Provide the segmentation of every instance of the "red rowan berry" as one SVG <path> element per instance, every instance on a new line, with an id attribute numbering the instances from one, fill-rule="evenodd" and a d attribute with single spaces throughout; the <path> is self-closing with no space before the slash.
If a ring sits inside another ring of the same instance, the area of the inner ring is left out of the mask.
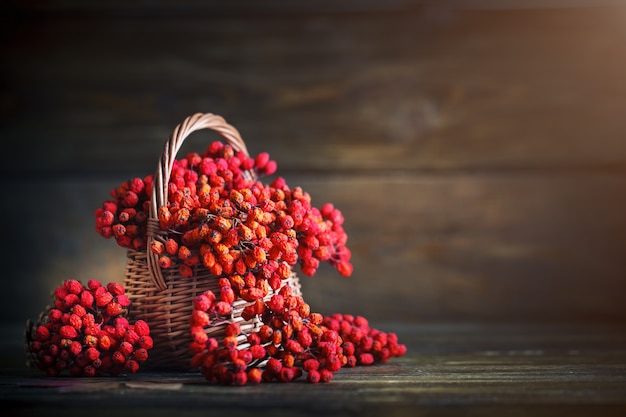
<path id="1" fill-rule="evenodd" d="M 57 286 L 54 292 L 54 296 L 59 300 L 63 300 L 69 293 L 68 289 L 63 286 Z"/>
<path id="2" fill-rule="evenodd" d="M 43 325 L 41 325 L 36 328 L 35 335 L 35 339 L 38 341 L 47 341 L 50 337 L 50 332 L 48 328 Z"/>
<path id="3" fill-rule="evenodd" d="M 78 334 L 77 329 L 70 325 L 64 325 L 59 329 L 59 333 L 63 338 L 70 339 L 74 339 L 78 337 Z"/>
<path id="4" fill-rule="evenodd" d="M 121 317 L 115 317 L 115 319 L 113 322 L 116 328 L 120 328 L 122 332 L 119 337 L 123 337 L 130 325 L 127 318 L 123 317 L 119 316 Z"/>
<path id="5" fill-rule="evenodd" d="M 191 278 L 193 275 L 193 269 L 189 266 L 184 264 L 180 264 L 178 270 L 180 275 L 185 278 Z"/>
<path id="6" fill-rule="evenodd" d="M 280 294 L 274 294 L 270 299 L 268 303 L 268 307 L 273 311 L 277 313 L 282 312 L 284 308 L 285 300 L 284 302 L 284 297 Z"/>
<path id="7" fill-rule="evenodd" d="M 79 298 L 76 294 L 72 293 L 68 293 L 63 299 L 63 303 L 65 307 L 66 311 L 67 310 L 71 309 L 74 305 L 80 302 Z"/>
<path id="8" fill-rule="evenodd" d="M 298 342 L 303 348 L 307 348 L 312 345 L 313 341 L 313 339 L 309 331 L 305 331 L 306 329 L 307 328 L 303 328 L 299 333 L 298 331 L 297 338 Z"/>
<path id="9" fill-rule="evenodd" d="M 227 325 L 224 331 L 225 336 L 227 337 L 234 336 L 238 336 L 241 332 L 241 326 L 236 322 L 232 322 Z"/>
<path id="10" fill-rule="evenodd" d="M 238 342 L 237 343 L 237 338 L 234 336 L 227 336 L 223 338 L 222 342 L 222 346 L 229 350 L 232 349 L 236 349 Z"/>
<path id="11" fill-rule="evenodd" d="M 69 319 L 69 323 L 67 323 L 76 329 L 76 330 L 80 330 L 82 326 L 83 325 L 82 320 L 77 314 L 71 314 Z"/>
<path id="12" fill-rule="evenodd" d="M 283 366 L 280 370 L 278 374 L 278 380 L 281 382 L 288 382 L 294 379 L 295 373 L 293 368 L 289 367 Z"/>
<path id="13" fill-rule="evenodd" d="M 132 238 L 137 238 L 139 235 L 139 228 L 137 225 L 129 224 L 127 225 L 126 226 L 126 231 L 124 235 L 124 236 Z"/>
<path id="14" fill-rule="evenodd" d="M 214 295 L 212 300 L 206 293 L 196 296 L 194 299 L 194 309 L 207 312 L 212 306 L 215 300 Z"/>
<path id="15" fill-rule="evenodd" d="M 184 260 L 190 258 L 192 255 L 192 253 L 188 246 L 182 245 L 180 245 L 178 249 L 177 257 L 182 260 Z"/>
<path id="16" fill-rule="evenodd" d="M 299 342 L 293 339 L 288 339 L 285 345 L 285 349 L 290 352 L 294 354 L 301 354 L 304 350 L 302 346 Z"/>
<path id="17" fill-rule="evenodd" d="M 261 342 L 265 343 L 266 342 L 270 340 L 274 331 L 271 327 L 266 324 L 264 324 L 259 330 L 258 334 L 261 339 Z"/>
<path id="18" fill-rule="evenodd" d="M 148 351 L 144 348 L 140 348 L 136 350 L 134 356 L 135 360 L 139 362 L 143 362 L 147 360 L 148 358 Z"/>
<path id="19" fill-rule="evenodd" d="M 248 369 L 247 375 L 249 384 L 259 384 L 262 380 L 262 375 L 263 373 L 261 369 L 257 368 L 253 368 L 249 370 Z"/>
<path id="20" fill-rule="evenodd" d="M 402 356 L 407 353 L 406 352 L 407 350 L 406 345 L 402 344 L 395 344 L 397 345 L 392 345 L 392 347 L 390 353 L 394 356 Z"/>
<path id="21" fill-rule="evenodd" d="M 239 371 L 235 372 L 233 377 L 232 379 L 232 383 L 237 386 L 241 386 L 246 385 L 246 384 L 248 380 L 248 376 L 244 369 Z"/>
<path id="22" fill-rule="evenodd" d="M 244 300 L 250 302 L 258 300 L 264 297 L 264 291 L 259 288 L 245 288 L 240 291 L 240 292 L 239 296 Z"/>
<path id="23" fill-rule="evenodd" d="M 256 156 L 254 160 L 255 162 L 255 167 L 257 170 L 262 169 L 266 166 L 270 159 L 269 153 L 265 152 L 261 152 Z"/>
<path id="24" fill-rule="evenodd" d="M 129 307 L 131 303 L 129 297 L 123 294 L 122 295 L 118 295 L 114 300 L 115 300 L 119 303 L 122 308 L 126 308 Z"/>
<path id="25" fill-rule="evenodd" d="M 282 284 L 282 279 L 276 274 L 275 274 L 269 278 L 268 283 L 271 289 L 275 291 L 277 291 L 280 287 Z"/>
<path id="26" fill-rule="evenodd" d="M 258 333 L 258 331 L 256 332 L 252 332 L 247 335 L 246 338 L 248 342 L 251 346 L 258 345 L 261 343 L 261 339 Z"/>
<path id="27" fill-rule="evenodd" d="M 267 361 L 266 366 L 266 370 L 271 373 L 269 374 L 276 375 L 281 371 L 282 367 L 282 363 L 278 359 L 274 358 L 271 358 Z"/>
<path id="28" fill-rule="evenodd" d="M 75 357 L 79 355 L 82 350 L 82 346 L 80 342 L 76 341 L 72 341 L 70 346 L 69 349 L 72 355 L 76 356 Z"/>
<path id="29" fill-rule="evenodd" d="M 73 279 L 69 279 L 65 281 L 64 282 L 64 287 L 67 289 L 69 293 L 78 295 L 79 294 L 83 291 L 83 287 L 81 283 L 78 281 Z"/>
<path id="30" fill-rule="evenodd" d="M 321 378 L 321 374 L 317 370 L 313 369 L 307 372 L 307 381 L 311 383 L 316 384 L 320 382 Z"/>
<path id="31" fill-rule="evenodd" d="M 72 309 L 72 313 L 80 318 L 84 317 L 87 313 L 87 311 L 85 307 L 81 304 L 75 304 Z"/>
<path id="32" fill-rule="evenodd" d="M 223 301 L 220 301 L 216 303 L 216 311 L 218 315 L 222 316 L 226 316 L 230 314 L 232 310 L 231 304 Z"/>
<path id="33" fill-rule="evenodd" d="M 112 301 L 106 305 L 106 314 L 111 317 L 117 316 L 118 315 L 122 313 L 123 308 L 118 302 Z"/>
<path id="34" fill-rule="evenodd" d="M 353 367 L 357 366 L 358 363 L 356 358 L 354 355 L 350 355 L 348 356 L 347 357 L 346 366 L 349 367 Z"/>
<path id="35" fill-rule="evenodd" d="M 140 347 L 147 349 L 151 349 L 153 346 L 153 340 L 151 336 L 141 336 L 138 342 Z"/>
<path id="36" fill-rule="evenodd" d="M 43 347 L 44 344 L 40 341 L 36 340 L 34 340 L 29 344 L 29 348 L 32 353 L 37 353 L 41 351 Z"/>
<path id="37" fill-rule="evenodd" d="M 202 310 L 193 310 L 190 319 L 190 325 L 193 326 L 204 327 L 209 325 L 210 323 L 210 319 L 208 313 Z"/>
<path id="38" fill-rule="evenodd" d="M 346 355 L 354 355 L 355 351 L 355 347 L 353 343 L 348 341 L 345 341 L 342 345 L 343 353 Z"/>
<path id="39" fill-rule="evenodd" d="M 86 335 L 84 339 L 90 341 L 90 343 L 97 343 L 97 338 L 102 332 L 100 325 L 92 324 L 90 325 L 84 325 L 83 332 Z"/>
<path id="40" fill-rule="evenodd" d="M 285 354 L 282 358 L 283 367 L 287 367 L 289 368 L 293 367 L 295 362 L 295 358 L 294 355 L 287 353 L 289 354 Z"/>
<path id="41" fill-rule="evenodd" d="M 53 308 L 49 310 L 48 315 L 50 322 L 57 322 L 61 321 L 61 320 L 63 313 L 61 310 L 54 308 Z"/>
<path id="42" fill-rule="evenodd" d="M 355 316 L 354 319 L 354 325 L 358 327 L 362 327 L 364 328 L 369 327 L 369 323 L 367 319 L 365 317 L 361 316 Z"/>
<path id="43" fill-rule="evenodd" d="M 112 224 L 111 228 L 114 237 L 118 238 L 122 237 L 126 235 L 126 226 L 120 223 L 118 223 L 113 225 Z"/>
<path id="44" fill-rule="evenodd" d="M 158 260 L 158 262 L 159 266 L 163 269 L 167 269 L 171 268 L 173 263 L 171 257 L 167 255 L 161 255 Z"/>
<path id="45" fill-rule="evenodd" d="M 350 277 L 353 272 L 353 266 L 350 262 L 344 261 L 340 261 L 342 262 L 337 263 L 336 268 L 341 275 L 345 277 Z"/>
<path id="46" fill-rule="evenodd" d="M 325 369 L 327 369 L 332 372 L 337 372 L 342 366 L 342 364 L 340 360 L 337 355 L 330 355 L 330 356 L 326 358 L 326 360 L 324 364 Z"/>
<path id="47" fill-rule="evenodd" d="M 86 376 L 87 377 L 93 377 L 96 373 L 96 369 L 94 366 L 90 365 L 87 365 L 82 368 L 82 375 Z"/>
<path id="48" fill-rule="evenodd" d="M 128 342 L 124 341 L 122 342 L 121 342 L 118 348 L 118 351 L 124 355 L 126 357 L 130 356 L 132 353 L 134 349 L 133 345 Z"/>
<path id="49" fill-rule="evenodd" d="M 113 296 L 110 292 L 106 291 L 102 292 L 95 297 L 96 305 L 99 307 L 104 307 L 108 304 L 113 300 Z"/>
<path id="50" fill-rule="evenodd" d="M 86 349 L 84 353 L 85 357 L 90 361 L 93 361 L 100 357 L 100 352 L 97 348 L 93 347 L 89 347 L 91 348 Z"/>
<path id="51" fill-rule="evenodd" d="M 99 280 L 93 279 L 91 279 L 87 281 L 87 287 L 92 291 L 94 291 L 98 289 L 102 285 Z"/>
<path id="52" fill-rule="evenodd" d="M 320 365 L 319 361 L 316 359 L 310 358 L 312 359 L 308 359 L 303 362 L 303 368 L 306 372 L 310 372 L 319 369 Z"/>
<path id="53" fill-rule="evenodd" d="M 267 163 L 262 171 L 263 174 L 266 175 L 272 175 L 276 172 L 277 168 L 277 164 L 276 161 L 271 160 L 267 162 Z"/>
<path id="54" fill-rule="evenodd" d="M 87 365 L 88 365 L 89 361 L 82 352 L 75 356 L 75 363 L 81 368 Z"/>
<path id="55" fill-rule="evenodd" d="M 252 354 L 250 350 L 248 349 L 243 349 L 238 351 L 238 358 L 242 360 L 247 364 L 249 364 L 254 359 Z"/>
<path id="56" fill-rule="evenodd" d="M 150 246 L 151 251 L 156 254 L 159 255 L 163 254 L 165 251 L 165 244 L 162 242 L 156 240 L 152 240 Z"/>
<path id="57" fill-rule="evenodd" d="M 266 350 L 263 346 L 259 344 L 251 345 L 249 349 L 254 359 L 263 359 L 266 355 Z"/>
<path id="58" fill-rule="evenodd" d="M 362 365 L 370 365 L 374 363 L 374 358 L 372 354 L 368 353 L 363 353 L 359 355 L 358 356 L 358 363 Z"/>
<path id="59" fill-rule="evenodd" d="M 239 290 L 243 289 L 246 285 L 246 284 L 242 276 L 238 274 L 234 274 L 228 278 L 229 283 L 228 285 L 235 290 L 239 291 Z"/>
<path id="60" fill-rule="evenodd" d="M 323 316 L 319 313 L 311 313 L 309 316 L 310 322 L 313 324 L 318 325 L 322 323 L 323 321 Z"/>
<path id="61" fill-rule="evenodd" d="M 369 351 L 372 349 L 374 341 L 372 337 L 369 336 L 365 336 L 361 338 L 359 345 L 359 347 L 364 351 Z"/>
<path id="62" fill-rule="evenodd" d="M 271 340 L 274 345 L 279 345 L 282 343 L 283 337 L 283 332 L 279 329 L 277 329 L 273 332 Z"/>
<path id="63" fill-rule="evenodd" d="M 190 217 L 190 213 L 189 209 L 185 207 L 181 207 L 173 213 L 171 219 L 173 227 L 177 229 L 184 229 L 188 224 Z"/>
<path id="64" fill-rule="evenodd" d="M 331 382 L 333 378 L 333 374 L 330 370 L 326 369 L 322 369 L 319 371 L 320 377 L 319 382 L 326 383 Z"/>
<path id="65" fill-rule="evenodd" d="M 124 365 L 124 369 L 130 373 L 133 374 L 137 372 L 139 368 L 139 365 L 137 361 L 132 359 L 130 359 L 126 361 Z"/>
<path id="66" fill-rule="evenodd" d="M 168 238 L 165 242 L 165 251 L 170 255 L 177 255 L 178 253 L 179 247 L 178 243 L 175 239 L 171 238 Z"/>
<path id="67" fill-rule="evenodd" d="M 234 302 L 236 297 L 234 292 L 231 286 L 230 287 L 230 282 L 228 281 L 229 285 L 222 286 L 220 289 L 220 300 L 226 303 L 231 304 Z"/>
<path id="68" fill-rule="evenodd" d="M 99 337 L 98 342 L 98 348 L 104 351 L 108 351 L 110 348 L 112 343 L 111 338 L 107 335 L 106 334 Z"/>
<path id="69" fill-rule="evenodd" d="M 102 227 L 111 226 L 115 220 L 115 216 L 113 212 L 107 210 L 99 209 L 100 210 L 96 212 L 97 221 L 97 225 L 99 225 Z"/>
<path id="70" fill-rule="evenodd" d="M 59 346 L 55 344 L 52 344 L 48 346 L 48 351 L 50 355 L 55 357 L 59 355 L 60 350 Z"/>
<path id="71" fill-rule="evenodd" d="M 134 345 L 139 342 L 140 337 L 132 328 L 128 328 L 124 336 L 124 340 L 132 345 Z"/>

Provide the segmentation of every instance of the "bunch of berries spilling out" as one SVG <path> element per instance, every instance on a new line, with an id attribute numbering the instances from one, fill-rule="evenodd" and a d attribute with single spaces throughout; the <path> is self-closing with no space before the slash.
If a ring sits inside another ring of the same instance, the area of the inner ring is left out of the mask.
<path id="1" fill-rule="evenodd" d="M 108 374 L 114 376 L 124 373 L 136 373 L 141 363 L 148 359 L 148 352 L 153 346 L 149 325 L 141 319 L 132 324 L 124 317 L 130 302 L 123 286 L 117 283 L 102 284 L 96 280 L 89 280 L 86 287 L 79 281 L 70 278 L 56 288 L 53 295 L 54 303 L 43 313 L 37 325 L 29 321 L 26 335 L 27 349 L 33 366 L 40 368 L 49 376 L 56 376 L 68 371 L 71 376 L 91 376 Z"/>
<path id="2" fill-rule="evenodd" d="M 259 300 L 246 306 L 245 320 L 257 315 L 263 324 L 255 331 L 246 334 L 238 322 L 226 321 L 224 337 L 221 341 L 206 334 L 205 327 L 225 320 L 220 304 L 226 302 L 211 291 L 207 291 L 195 298 L 193 311 L 190 321 L 191 337 L 192 367 L 199 369 L 208 381 L 224 385 L 241 385 L 275 381 L 280 382 L 289 382 L 304 376 L 309 383 L 331 382 L 333 375 L 343 367 L 350 367 L 386 362 L 389 358 L 405 355 L 406 346 L 399 343 L 395 333 L 386 333 L 370 327 L 364 317 L 338 314 L 326 317 L 313 312 L 301 296 L 294 294 L 290 286 L 286 284 L 266 302 Z"/>
<path id="3" fill-rule="evenodd" d="M 111 192 L 112 200 L 105 201 L 96 211 L 96 230 L 105 238 L 114 238 L 120 246 L 136 250 L 150 250 L 159 256 L 159 265 L 164 269 L 177 268 L 182 277 L 194 276 L 194 268 L 202 266 L 218 277 L 237 277 L 232 287 L 236 295 L 248 301 L 258 300 L 267 294 L 267 288 L 278 289 L 282 280 L 288 276 L 292 267 L 299 263 L 303 274 L 310 276 L 315 274 L 321 262 L 327 262 L 345 277 L 352 275 L 351 252 L 346 246 L 347 235 L 343 227 L 344 217 L 330 202 L 318 208 L 312 205 L 311 196 L 299 187 L 290 188 L 282 177 L 277 177 L 269 185 L 257 180 L 261 176 L 274 174 L 277 165 L 265 151 L 253 158 L 240 151 L 236 152 L 230 145 L 215 140 L 202 154 L 190 153 L 184 158 L 173 162 L 167 190 L 168 203 L 158 208 L 158 219 L 161 230 L 166 231 L 168 236 L 151 241 L 151 246 L 147 248 L 146 226 L 154 180 L 154 175 L 126 181 Z"/>

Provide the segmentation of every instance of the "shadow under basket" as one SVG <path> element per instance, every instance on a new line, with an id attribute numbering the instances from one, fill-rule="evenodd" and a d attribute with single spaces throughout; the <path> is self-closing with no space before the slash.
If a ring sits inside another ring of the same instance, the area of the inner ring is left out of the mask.
<path id="1" fill-rule="evenodd" d="M 198 267 L 192 278 L 181 277 L 176 271 L 164 271 L 164 277 L 168 287 L 160 291 L 155 285 L 148 268 L 146 251 L 128 250 L 124 282 L 127 294 L 131 302 L 128 318 L 132 321 L 143 319 L 149 324 L 154 345 L 149 352 L 150 358 L 141 366 L 145 369 L 168 371 L 191 371 L 191 353 L 189 347 L 191 340 L 189 320 L 192 314 L 194 298 L 209 290 L 219 295 L 218 278 L 213 275 L 204 267 Z M 228 323 L 239 322 L 243 333 L 238 337 L 239 348 L 248 347 L 245 335 L 257 331 L 263 324 L 258 317 L 245 321 L 241 315 L 244 308 L 253 303 L 238 299 L 233 304 L 230 316 L 211 324 L 205 329 L 208 336 L 221 341 L 224 336 L 224 330 Z M 290 285 L 294 294 L 301 295 L 301 285 L 298 277 L 293 271 L 291 276 L 283 281 L 282 285 Z M 275 292 L 271 290 L 263 300 L 268 301 Z"/>

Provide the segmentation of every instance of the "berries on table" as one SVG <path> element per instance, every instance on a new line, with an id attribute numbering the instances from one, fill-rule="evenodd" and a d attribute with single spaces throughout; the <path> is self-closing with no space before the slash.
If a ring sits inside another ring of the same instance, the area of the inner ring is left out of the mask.
<path id="1" fill-rule="evenodd" d="M 30 358 L 30 365 L 38 367 L 49 376 L 56 376 L 68 373 L 73 376 L 118 375 L 124 373 L 137 373 L 141 363 L 148 359 L 148 352 L 152 347 L 149 324 L 141 319 L 131 324 L 124 316 L 130 303 L 122 285 L 118 283 L 111 283 L 104 286 L 97 280 L 90 280 L 85 288 L 78 280 L 68 279 L 56 288 L 53 294 L 54 303 L 41 317 L 38 323 L 29 322 L 26 347 Z"/>

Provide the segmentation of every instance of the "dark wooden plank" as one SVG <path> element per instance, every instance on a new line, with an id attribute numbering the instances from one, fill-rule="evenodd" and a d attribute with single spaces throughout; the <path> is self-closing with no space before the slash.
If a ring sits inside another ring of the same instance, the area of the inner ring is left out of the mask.
<path id="1" fill-rule="evenodd" d="M 451 3 L 440 7 L 410 8 L 387 12 L 253 14 L 148 16 L 137 14 L 97 15 L 81 8 L 69 14 L 42 11 L 30 16 L 26 10 L 19 21 L 10 23 L 2 47 L 3 109 L 0 130 L 8 157 L 1 169 L 4 174 L 42 172 L 68 173 L 111 172 L 152 169 L 163 141 L 183 118 L 198 111 L 220 113 L 241 130 L 253 151 L 269 150 L 286 169 L 361 171 L 381 169 L 432 170 L 556 169 L 623 169 L 625 149 L 622 138 L 625 127 L 620 111 L 626 104 L 622 75 L 626 70 L 626 29 L 622 23 L 623 7 L 599 6 L 584 8 L 466 9 Z"/>
<path id="2" fill-rule="evenodd" d="M 84 415 L 85 410 L 96 416 L 130 412 L 143 414 L 166 415 L 175 412 L 183 417 L 209 412 L 243 415 L 336 416 L 344 415 L 377 416 L 456 415 L 460 412 L 499 416 L 513 412 L 517 415 L 575 416 L 598 415 L 618 416 L 626 410 L 626 341 L 624 327 L 600 325 L 506 325 L 460 324 L 414 325 L 402 326 L 386 325 L 380 329 L 396 332 L 409 348 L 407 355 L 383 365 L 340 370 L 330 384 L 311 385 L 306 383 L 272 384 L 244 387 L 225 387 L 208 384 L 197 374 L 141 373 L 120 378 L 78 379 L 65 378 L 47 379 L 23 369 L 4 368 L 0 374 L 0 401 L 6 410 L 23 415 L 36 415 L 44 410 L 51 415 Z"/>
<path id="3" fill-rule="evenodd" d="M 609 175 L 548 176 L 508 175 L 341 176 L 319 178 L 314 176 L 287 176 L 288 184 L 301 186 L 311 194 L 315 205 L 332 202 L 344 212 L 355 269 L 354 276 L 346 280 L 329 267 L 322 267 L 315 277 L 301 277 L 306 298 L 315 309 L 324 313 L 345 312 L 364 314 L 374 319 L 392 321 L 453 320 L 626 320 L 623 296 L 625 290 L 623 252 L 626 242 L 626 196 L 626 177 Z M 113 179 L 3 183 L 2 188 L 15 204 L 0 205 L 0 218 L 8 220 L 4 227 L 4 236 L 11 239 L 7 250 L 1 252 L 7 278 L 4 283 L 13 295 L 11 300 L 0 304 L 1 317 L 22 320 L 35 317 L 48 301 L 47 294 L 63 280 L 70 277 L 108 281 L 122 280 L 126 252 L 113 242 L 102 238 L 95 232 L 93 212 L 108 196 L 109 190 L 127 178 Z M 38 291 L 22 291 L 24 284 Z"/>

